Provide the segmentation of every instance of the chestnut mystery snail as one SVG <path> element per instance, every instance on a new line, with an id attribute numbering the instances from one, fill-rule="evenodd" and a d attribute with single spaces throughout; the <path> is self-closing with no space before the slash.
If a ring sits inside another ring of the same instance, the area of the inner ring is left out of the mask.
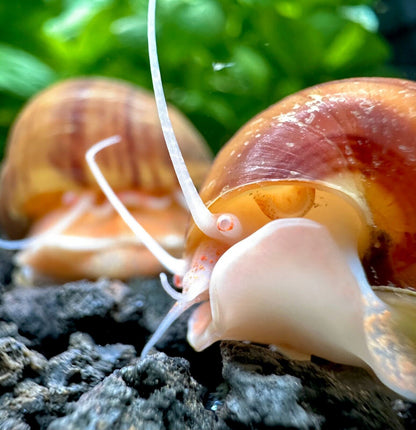
<path id="1" fill-rule="evenodd" d="M 109 182 L 132 213 L 159 242 L 173 253 L 182 252 L 188 213 L 183 204 L 181 194 L 164 141 L 153 95 L 138 87 L 119 80 L 95 77 L 70 79 L 56 84 L 37 95 L 26 105 L 13 126 L 9 139 L 0 179 L 0 227 L 12 239 L 29 237 L 20 241 L 0 241 L 0 247 L 23 248 L 15 257 L 25 277 L 37 281 L 43 278 L 66 280 L 105 276 L 125 279 L 135 275 L 157 274 L 161 267 L 158 261 L 137 239 L 102 194 L 85 161 L 85 153 L 92 145 L 110 135 L 118 134 L 122 141 L 117 148 L 112 148 L 100 155 L 100 164 Z M 211 157 L 203 138 L 183 115 L 175 109 L 169 108 L 180 145 L 194 181 L 200 184 L 211 164 Z"/>
<path id="2" fill-rule="evenodd" d="M 194 304 L 199 304 L 189 319 L 188 340 L 197 351 L 223 339 L 244 340 L 272 344 L 292 356 L 317 356 L 336 362 L 370 368 L 384 384 L 407 399 L 416 401 L 416 295 L 416 194 L 413 189 L 416 179 L 416 83 L 398 79 L 376 78 L 356 78 L 321 84 L 288 97 L 265 110 L 244 126 L 218 154 L 199 196 L 188 175 L 170 124 L 160 78 L 155 41 L 155 0 L 150 0 L 148 22 L 149 51 L 154 89 L 167 145 L 193 221 L 188 231 L 185 251 L 183 259 L 167 258 L 166 253 L 149 239 L 149 244 L 167 270 L 176 275 L 182 294 L 171 287 L 161 274 L 162 287 L 177 301 L 146 345 L 141 355 L 146 355 L 178 316 Z M 105 193 L 126 219 L 123 207 L 97 168 L 94 157 L 98 151 L 115 143 L 114 138 L 99 143 L 88 152 L 87 159 Z"/>

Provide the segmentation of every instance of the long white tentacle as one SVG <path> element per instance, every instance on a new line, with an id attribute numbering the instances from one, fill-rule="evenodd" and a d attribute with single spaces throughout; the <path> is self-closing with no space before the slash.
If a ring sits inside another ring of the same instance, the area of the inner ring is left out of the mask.
<path id="1" fill-rule="evenodd" d="M 148 9 L 148 39 L 149 59 L 154 92 L 155 97 L 162 129 L 167 147 L 180 185 L 187 205 L 194 221 L 198 228 L 208 236 L 214 238 L 223 239 L 227 238 L 232 239 L 239 236 L 241 230 L 239 220 L 233 214 L 222 214 L 219 216 L 210 212 L 201 199 L 195 187 L 188 171 L 175 136 L 169 116 L 161 78 L 157 50 L 155 24 L 155 18 L 156 0 L 149 0 Z"/>
<path id="2" fill-rule="evenodd" d="M 89 209 L 91 208 L 93 201 L 93 196 L 89 195 L 81 197 L 81 198 L 60 221 L 44 233 L 24 239 L 14 240 L 0 239 L 0 248 L 11 250 L 19 250 L 31 247 L 39 247 L 46 243 L 48 239 L 61 233 L 69 227 L 82 215 Z"/>
<path id="3" fill-rule="evenodd" d="M 169 272 L 181 275 L 185 272 L 185 261 L 174 257 L 167 252 L 138 222 L 130 213 L 115 193 L 103 175 L 95 160 L 95 156 L 98 152 L 107 147 L 117 143 L 121 140 L 119 136 L 112 136 L 97 143 L 90 148 L 86 154 L 86 160 L 99 186 L 114 208 L 133 232 L 148 249 Z"/>
<path id="4" fill-rule="evenodd" d="M 143 349 L 141 353 L 141 358 L 144 358 L 149 352 L 154 345 L 162 338 L 165 333 L 170 327 L 174 321 L 188 309 L 198 301 L 194 301 L 178 300 L 173 306 L 168 313 L 161 322 L 156 330 L 147 342 Z"/>

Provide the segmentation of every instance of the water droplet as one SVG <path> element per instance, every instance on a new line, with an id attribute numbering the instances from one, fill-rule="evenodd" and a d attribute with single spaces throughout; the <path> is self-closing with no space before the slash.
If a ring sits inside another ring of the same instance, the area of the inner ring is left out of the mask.
<path id="1" fill-rule="evenodd" d="M 212 67 L 214 71 L 220 71 L 226 68 L 229 68 L 234 66 L 236 64 L 233 62 L 226 63 L 218 62 L 212 62 Z"/>
<path id="2" fill-rule="evenodd" d="M 210 410 L 215 411 L 217 411 L 219 407 L 221 407 L 223 404 L 223 402 L 219 400 L 215 400 L 212 405 L 211 404 Z"/>

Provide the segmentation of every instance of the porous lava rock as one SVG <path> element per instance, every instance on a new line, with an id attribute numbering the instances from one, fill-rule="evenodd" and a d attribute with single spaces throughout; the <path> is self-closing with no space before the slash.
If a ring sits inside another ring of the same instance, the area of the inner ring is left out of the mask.
<path id="1" fill-rule="evenodd" d="M 0 275 L 0 430 L 37 430 L 80 429 L 145 430 L 184 429 L 243 430 L 284 428 L 333 430 L 350 429 L 383 429 L 404 430 L 416 428 L 416 409 L 414 404 L 399 398 L 365 370 L 335 364 L 313 358 L 312 362 L 293 361 L 281 355 L 275 348 L 242 342 L 223 341 L 198 354 L 186 343 L 186 324 L 189 312 L 178 319 L 156 345 L 158 352 L 154 350 L 144 359 L 139 358 L 142 347 L 173 303 L 161 287 L 158 279 L 137 279 L 127 284 L 103 279 L 96 282 L 79 281 L 67 284 L 30 287 L 11 282 L 10 272 Z M 12 264 L 3 260 L 0 270 L 10 270 Z M 7 259 L 10 253 L 0 255 Z"/>

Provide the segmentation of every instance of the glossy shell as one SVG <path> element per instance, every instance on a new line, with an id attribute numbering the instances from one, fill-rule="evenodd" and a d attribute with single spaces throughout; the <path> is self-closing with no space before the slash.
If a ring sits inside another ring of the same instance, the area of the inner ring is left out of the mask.
<path id="1" fill-rule="evenodd" d="M 296 183 L 340 197 L 356 208 L 368 230 L 368 237 L 361 253 L 371 284 L 392 285 L 416 288 L 416 194 L 414 190 L 416 180 L 416 83 L 397 79 L 379 78 L 359 78 L 325 83 L 305 90 L 288 97 L 264 111 L 243 127 L 219 153 L 201 191 L 201 197 L 213 212 L 231 212 L 240 217 L 248 235 L 270 220 L 260 209 L 254 198 L 262 192 L 269 196 L 278 191 L 275 185 Z M 191 228 L 188 252 L 192 253 L 200 233 Z M 326 204 L 315 199 L 313 207 Z"/>
<path id="2" fill-rule="evenodd" d="M 105 138 L 116 134 L 121 136 L 121 143 L 107 149 L 97 156 L 97 162 L 115 191 L 135 189 L 156 196 L 172 193 L 178 186 L 162 134 L 153 96 L 142 89 L 120 81 L 101 78 L 86 78 L 63 81 L 47 89 L 35 97 L 23 110 L 14 125 L 9 139 L 0 181 L 0 227 L 12 238 L 22 237 L 32 222 L 58 206 L 62 195 L 69 190 L 80 191 L 89 189 L 99 190 L 85 162 L 85 153 L 90 146 Z M 201 183 L 210 165 L 210 155 L 201 137 L 191 124 L 176 110 L 170 107 L 170 115 L 185 159 L 196 184 Z"/>

